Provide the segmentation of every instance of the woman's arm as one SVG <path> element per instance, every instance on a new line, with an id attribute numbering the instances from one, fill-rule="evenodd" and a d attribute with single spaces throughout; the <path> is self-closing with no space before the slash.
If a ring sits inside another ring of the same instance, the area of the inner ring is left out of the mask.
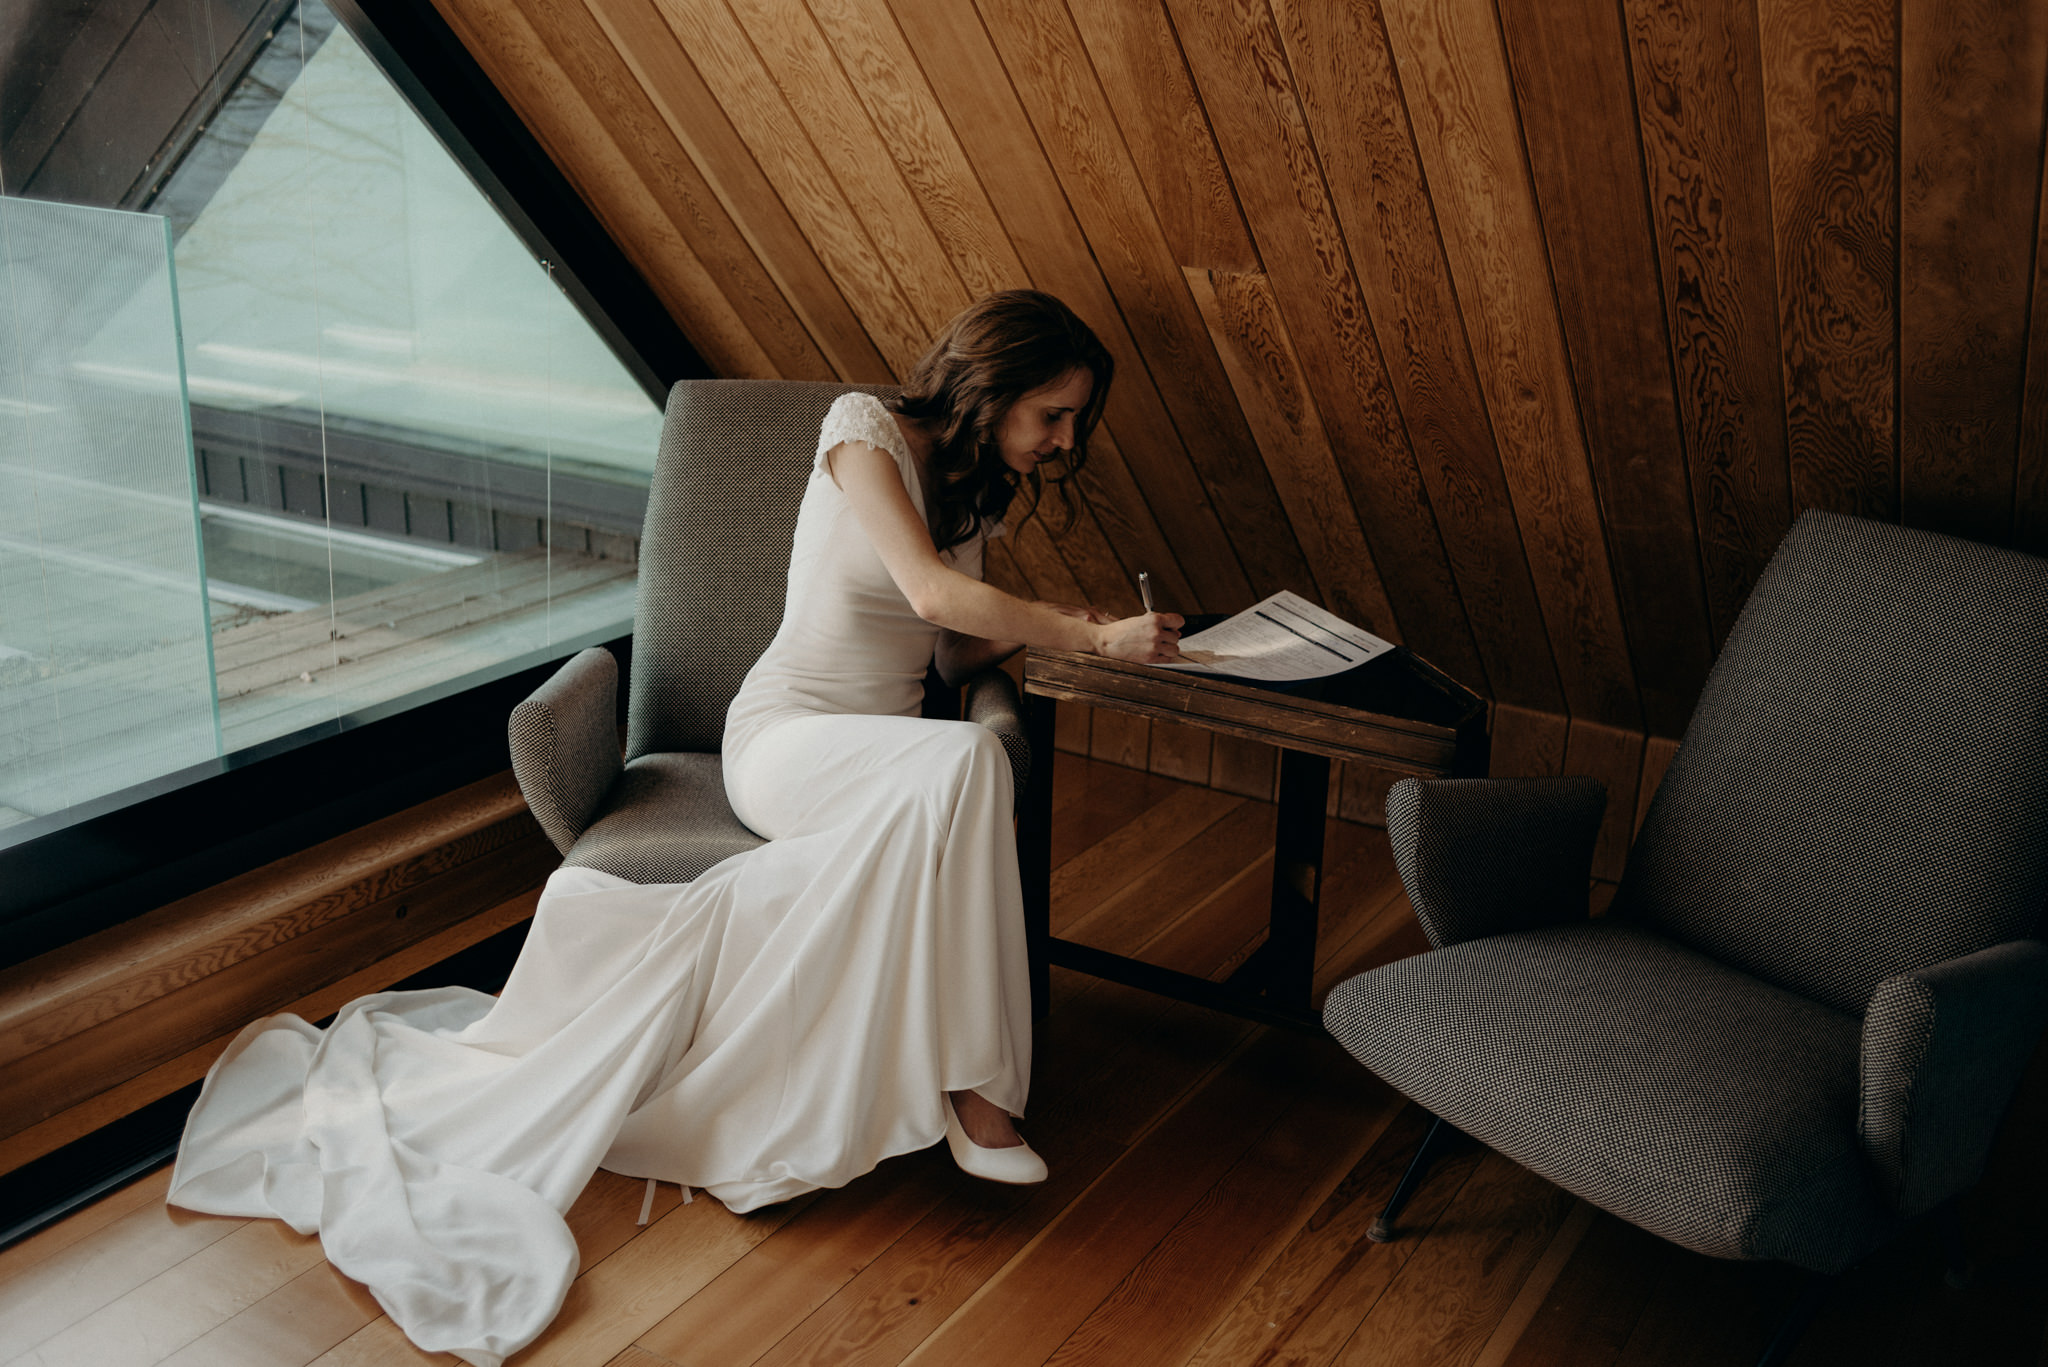
<path id="1" fill-rule="evenodd" d="M 1022 643 L 991 641 L 981 637 L 962 634 L 949 628 L 941 628 L 934 662 L 942 680 L 950 686 L 960 686 L 982 670 L 1001 663 L 1022 648 Z M 1107 624 L 1114 619 L 1094 608 L 1053 603 L 1041 600 L 1036 605 L 1095 624 Z"/>
<path id="2" fill-rule="evenodd" d="M 1071 615 L 1050 604 L 1029 603 L 946 566 L 934 548 L 928 529 L 912 504 L 893 457 L 862 442 L 844 442 L 827 453 L 828 471 L 846 494 L 858 521 L 913 610 L 923 619 L 963 637 L 979 637 L 986 643 L 1014 643 L 1106 655 L 1134 661 L 1161 662 L 1178 659 L 1177 638 L 1181 620 L 1176 614 L 1154 613 L 1103 623 Z"/>

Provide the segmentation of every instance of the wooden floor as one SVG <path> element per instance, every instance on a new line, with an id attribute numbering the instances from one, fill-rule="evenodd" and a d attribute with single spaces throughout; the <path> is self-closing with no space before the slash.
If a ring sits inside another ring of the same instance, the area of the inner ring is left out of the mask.
<path id="1" fill-rule="evenodd" d="M 1117 1367 L 1450 1363 L 1488 1367 L 1748 1364 L 1795 1288 L 1786 1268 L 1717 1262 L 1680 1251 L 1594 1210 L 1498 1156 L 1471 1150 L 1439 1163 L 1390 1246 L 1362 1239 L 1420 1133 L 1418 1115 L 1328 1041 L 1259 1028 L 1099 982 L 1063 975 L 1040 1035 L 1029 1134 L 1051 1163 L 1053 1180 L 1038 1189 L 997 1188 L 961 1176 L 938 1149 L 893 1160 L 850 1186 L 741 1218 L 663 1186 L 650 1224 L 637 1226 L 645 1184 L 600 1173 L 569 1216 L 585 1268 L 556 1324 L 514 1364 L 735 1367 L 745 1364 L 1113 1364 Z M 0 1363 L 286 1367 L 421 1362 L 361 1288 L 331 1271 L 316 1242 L 280 1226 L 168 1211 L 161 1171 L 0 1255 Z M 1069 933 L 1194 971 L 1221 972 L 1250 948 L 1269 878 L 1270 806 L 1062 754 L 1057 787 L 1055 915 Z M 2048 1189 L 2039 1169 L 2048 1093 L 2038 1066 L 1968 1214 L 1983 1269 L 1975 1288 L 1947 1291 L 1925 1241 L 1906 1242 L 1850 1276 L 1795 1356 L 1798 1364 L 2048 1363 Z M 1332 823 L 1321 983 L 1423 947 L 1378 830 Z"/>

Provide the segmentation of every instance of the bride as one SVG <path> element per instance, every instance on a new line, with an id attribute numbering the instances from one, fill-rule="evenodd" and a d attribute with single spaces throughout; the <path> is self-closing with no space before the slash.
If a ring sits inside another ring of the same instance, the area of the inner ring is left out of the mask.
<path id="1" fill-rule="evenodd" d="M 931 345 L 893 404 L 850 392 L 830 408 L 798 516 L 783 623 L 728 709 L 722 762 L 733 811 L 770 843 L 720 863 L 689 884 L 638 886 L 590 869 L 561 868 L 548 881 L 519 961 L 499 998 L 460 988 L 371 995 L 348 1005 L 324 1033 L 291 1015 L 252 1023 L 215 1065 L 188 1122 L 169 1192 L 174 1205 L 233 1216 L 274 1216 L 319 1237 L 335 1268 L 364 1283 L 416 1345 L 490 1367 L 533 1340 L 558 1311 L 578 1266 L 563 1215 L 597 1167 L 702 1188 L 739 1212 L 854 1179 L 885 1158 L 945 1141 L 963 1169 L 1000 1182 L 1042 1181 L 1046 1167 L 1017 1133 L 1030 1072 L 1030 1008 L 1007 757 L 984 727 L 917 716 L 928 664 L 953 684 L 1030 644 L 1151 662 L 1175 658 L 1180 618 L 1154 612 L 1115 621 L 1090 608 L 1022 601 L 981 581 L 982 550 L 1021 488 L 1064 483 L 1081 467 L 1113 373 L 1112 358 L 1086 325 L 1049 294 L 1008 290 L 974 303 Z"/>

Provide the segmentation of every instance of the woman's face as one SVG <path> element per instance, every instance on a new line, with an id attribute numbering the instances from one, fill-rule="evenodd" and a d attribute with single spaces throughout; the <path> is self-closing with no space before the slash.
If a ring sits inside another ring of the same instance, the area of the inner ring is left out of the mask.
<path id="1" fill-rule="evenodd" d="M 1021 475 L 1029 475 L 1041 463 L 1073 449 L 1076 419 L 1092 397 L 1093 375 L 1084 368 L 1075 368 L 1048 385 L 1025 394 L 1010 407 L 998 429 L 998 444 L 1004 465 Z"/>

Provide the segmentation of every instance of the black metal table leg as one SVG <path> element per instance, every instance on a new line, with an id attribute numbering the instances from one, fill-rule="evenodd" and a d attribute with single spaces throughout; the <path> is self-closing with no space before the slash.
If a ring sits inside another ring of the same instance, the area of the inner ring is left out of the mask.
<path id="1" fill-rule="evenodd" d="M 1266 996 L 1277 1008 L 1308 1012 L 1312 998 L 1330 762 L 1325 756 L 1285 749 L 1281 755 L 1270 930 L 1265 956 Z"/>
<path id="2" fill-rule="evenodd" d="M 1049 978 L 1051 817 L 1053 792 L 1055 699 L 1028 693 L 1022 700 L 1025 725 L 1033 756 L 1022 806 L 1018 814 L 1018 852 L 1034 1018 L 1043 1018 L 1050 1009 Z"/>

